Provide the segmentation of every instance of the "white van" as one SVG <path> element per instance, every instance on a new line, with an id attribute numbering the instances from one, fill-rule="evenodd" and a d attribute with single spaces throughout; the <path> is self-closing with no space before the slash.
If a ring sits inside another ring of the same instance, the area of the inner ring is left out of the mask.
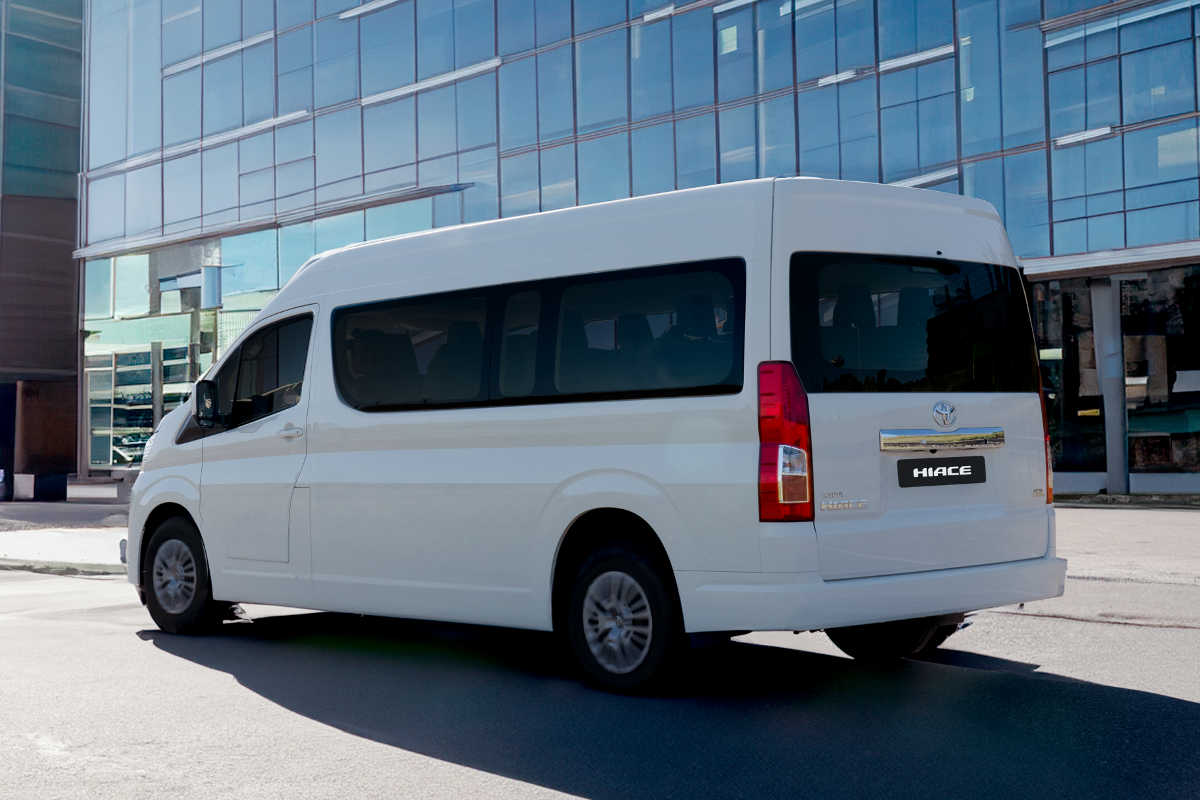
<path id="1" fill-rule="evenodd" d="M 904 657 L 941 643 L 969 611 L 1061 595 L 1066 562 L 1057 558 L 1046 433 L 1035 344 L 1021 276 L 1000 220 L 985 202 L 929 191 L 813 179 L 767 179 L 696 189 L 414 234 L 332 251 L 308 261 L 197 385 L 191 401 L 167 415 L 147 446 L 130 513 L 128 573 L 160 628 L 179 633 L 203 630 L 236 601 L 556 631 L 565 638 L 588 679 L 612 688 L 633 689 L 657 674 L 690 633 L 824 629 L 845 652 L 858 657 Z"/>

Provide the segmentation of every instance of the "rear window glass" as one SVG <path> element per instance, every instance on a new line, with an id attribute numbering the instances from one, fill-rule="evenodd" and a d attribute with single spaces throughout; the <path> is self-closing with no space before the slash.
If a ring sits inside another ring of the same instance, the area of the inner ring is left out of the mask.
<path id="1" fill-rule="evenodd" d="M 933 391 L 986 392 L 1038 392 L 1035 344 L 1021 275 L 1012 267 L 933 259 L 837 254 L 794 254 L 791 261 L 791 325 L 793 361 L 808 392 Z"/>

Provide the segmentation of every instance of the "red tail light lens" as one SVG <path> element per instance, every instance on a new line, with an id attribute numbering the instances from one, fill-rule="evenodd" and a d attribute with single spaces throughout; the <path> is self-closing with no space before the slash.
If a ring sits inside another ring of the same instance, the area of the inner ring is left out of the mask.
<path id="1" fill-rule="evenodd" d="M 1053 487 L 1052 454 L 1051 440 L 1048 422 L 1048 413 L 1045 392 L 1041 392 L 1041 404 L 1045 449 L 1046 483 L 1046 500 L 1047 504 L 1053 504 Z"/>
<path id="2" fill-rule="evenodd" d="M 759 489 L 760 520 L 766 522 L 797 521 L 812 521 L 814 514 L 811 454 L 811 439 L 807 396 L 792 364 L 784 361 L 761 362 L 758 369 L 759 427 L 760 438 Z"/>

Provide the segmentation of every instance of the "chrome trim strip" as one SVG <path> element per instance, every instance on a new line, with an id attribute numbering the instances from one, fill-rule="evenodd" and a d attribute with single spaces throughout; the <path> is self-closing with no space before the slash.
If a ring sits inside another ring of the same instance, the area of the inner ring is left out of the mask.
<path id="1" fill-rule="evenodd" d="M 927 429 L 880 429 L 880 451 L 885 452 L 912 452 L 949 449 L 957 450 L 972 449 L 990 449 L 1004 446 L 1005 434 L 1002 428 L 963 428 L 946 432 Z"/>

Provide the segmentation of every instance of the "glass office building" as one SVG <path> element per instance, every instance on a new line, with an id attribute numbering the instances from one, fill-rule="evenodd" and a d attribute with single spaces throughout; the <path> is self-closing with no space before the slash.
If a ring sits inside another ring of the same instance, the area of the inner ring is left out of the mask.
<path id="1" fill-rule="evenodd" d="M 997 207 L 1030 277 L 1062 487 L 1200 490 L 1200 266 L 1200 183 L 1196 96 L 1200 0 L 1101 3 L 1082 0 L 704 0 L 671 4 L 652 0 L 89 0 L 79 256 L 83 265 L 88 430 L 82 450 L 94 470 L 136 462 L 151 427 L 308 257 L 327 248 L 393 234 L 727 181 L 795 174 L 892 183 L 981 197 Z"/>

